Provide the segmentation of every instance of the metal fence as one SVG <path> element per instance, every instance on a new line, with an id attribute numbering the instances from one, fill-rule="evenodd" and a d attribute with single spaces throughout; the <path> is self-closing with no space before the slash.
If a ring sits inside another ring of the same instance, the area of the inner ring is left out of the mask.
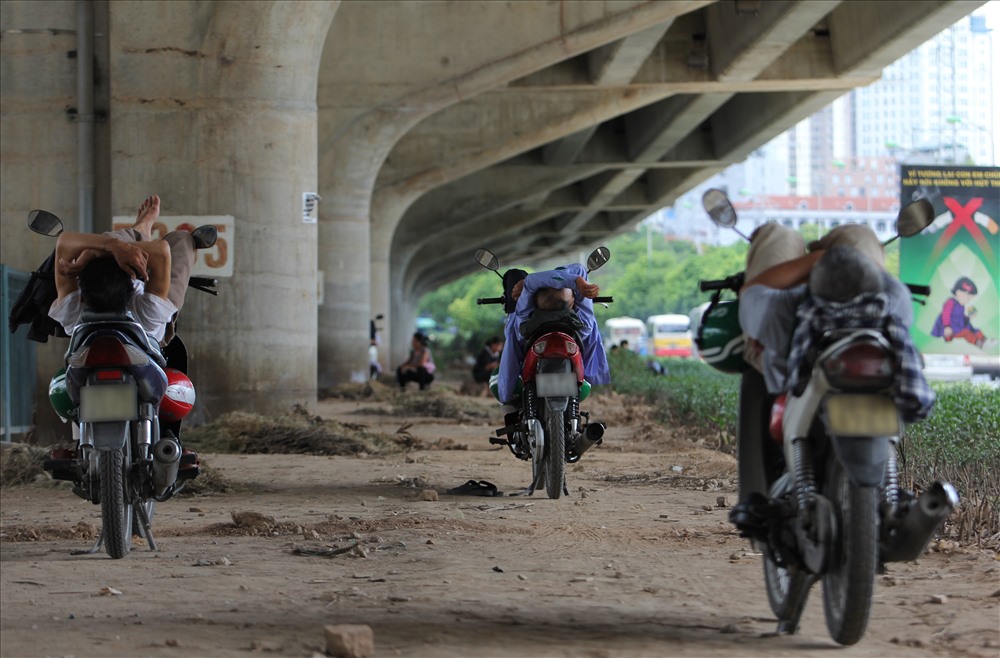
<path id="1" fill-rule="evenodd" d="M 0 307 L 2 311 L 0 333 L 0 397 L 0 441 L 10 442 L 13 435 L 27 433 L 33 427 L 35 385 L 36 381 L 36 358 L 35 343 L 27 339 L 28 326 L 22 325 L 15 334 L 11 334 L 7 325 L 9 314 L 15 300 L 27 284 L 31 274 L 0 265 Z"/>

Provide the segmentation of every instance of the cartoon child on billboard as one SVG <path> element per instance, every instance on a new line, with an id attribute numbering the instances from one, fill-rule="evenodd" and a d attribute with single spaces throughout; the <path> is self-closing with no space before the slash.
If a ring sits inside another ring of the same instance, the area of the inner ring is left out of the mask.
<path id="1" fill-rule="evenodd" d="M 981 348 L 988 344 L 991 346 L 996 343 L 996 338 L 986 338 L 983 332 L 972 325 L 971 320 L 977 310 L 970 304 L 978 293 L 977 285 L 968 277 L 962 276 L 956 282 L 952 288 L 952 295 L 945 302 L 931 332 L 932 336 L 943 338 L 947 343 L 957 338 L 963 339 Z"/>

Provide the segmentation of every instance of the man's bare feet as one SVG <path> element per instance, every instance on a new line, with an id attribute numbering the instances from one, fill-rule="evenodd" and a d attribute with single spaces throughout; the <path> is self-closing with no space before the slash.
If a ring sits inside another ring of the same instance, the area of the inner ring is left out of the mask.
<path id="1" fill-rule="evenodd" d="M 133 228 L 140 232 L 146 241 L 151 238 L 151 230 L 158 218 L 160 209 L 160 198 L 156 195 L 152 195 L 143 202 L 140 207 Z"/>

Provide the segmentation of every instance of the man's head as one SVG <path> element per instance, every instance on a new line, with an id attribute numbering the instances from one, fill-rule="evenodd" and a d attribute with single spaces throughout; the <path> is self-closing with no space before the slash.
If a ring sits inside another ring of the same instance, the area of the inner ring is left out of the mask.
<path id="1" fill-rule="evenodd" d="M 838 302 L 845 302 L 863 293 L 882 291 L 882 268 L 860 251 L 852 247 L 841 245 L 837 245 L 826 250 L 810 272 L 809 287 L 812 295 L 827 301 Z"/>
<path id="2" fill-rule="evenodd" d="M 83 269 L 78 278 L 81 298 L 86 308 L 93 311 L 104 313 L 125 311 L 134 294 L 133 282 L 130 276 L 122 270 L 114 259 L 109 257 L 102 257 L 91 260 Z"/>
<path id="3" fill-rule="evenodd" d="M 565 288 L 540 288 L 535 295 L 535 307 L 541 310 L 553 310 L 551 311 L 566 310 L 572 308 L 575 300 L 574 295 L 572 290 Z"/>

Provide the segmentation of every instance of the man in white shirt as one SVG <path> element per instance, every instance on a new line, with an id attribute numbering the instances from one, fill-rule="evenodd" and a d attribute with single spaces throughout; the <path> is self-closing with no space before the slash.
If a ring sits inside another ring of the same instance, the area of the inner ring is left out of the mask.
<path id="1" fill-rule="evenodd" d="M 78 324 L 85 308 L 97 312 L 129 312 L 156 341 L 163 339 L 167 324 L 177 311 L 177 307 L 168 298 L 171 268 L 171 246 L 163 240 L 128 243 L 114 236 L 68 232 L 59 235 L 56 250 L 56 280 L 57 298 L 50 308 L 48 315 L 62 324 L 68 334 L 72 335 Z"/>

